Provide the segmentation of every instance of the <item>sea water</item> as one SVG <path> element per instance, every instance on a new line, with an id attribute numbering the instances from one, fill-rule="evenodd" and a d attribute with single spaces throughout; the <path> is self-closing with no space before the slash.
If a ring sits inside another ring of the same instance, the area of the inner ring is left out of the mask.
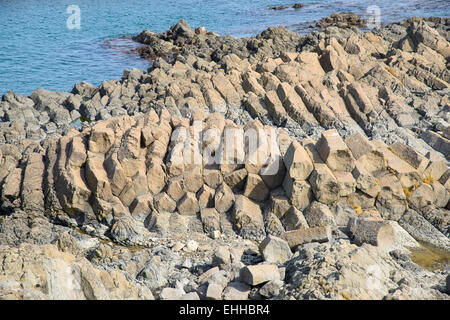
<path id="1" fill-rule="evenodd" d="M 0 96 L 10 90 L 21 94 L 29 95 L 37 88 L 62 91 L 70 91 L 75 83 L 87 81 L 97 86 L 101 81 L 120 78 L 124 70 L 134 67 L 144 69 L 148 68 L 148 62 L 128 52 L 137 46 L 128 36 L 134 35 L 146 29 L 156 32 L 163 32 L 183 17 L 192 27 L 203 26 L 222 35 L 245 36 L 255 35 L 270 26 L 283 26 L 299 32 L 307 32 L 306 26 L 335 12 L 345 12 L 350 11 L 361 14 L 366 14 L 369 8 L 375 6 L 379 9 L 381 23 L 387 23 L 401 20 L 413 16 L 450 16 L 450 0 L 405 0 L 401 1 L 383 0 L 254 0 L 250 1 L 238 0 L 60 0 L 0 0 Z M 306 5 L 302 9 L 270 10 L 270 6 L 285 5 L 291 6 L 298 2 Z"/>

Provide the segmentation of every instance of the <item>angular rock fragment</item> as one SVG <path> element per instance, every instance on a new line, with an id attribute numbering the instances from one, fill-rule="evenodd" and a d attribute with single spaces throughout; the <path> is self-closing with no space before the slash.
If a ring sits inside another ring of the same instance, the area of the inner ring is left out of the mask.
<path id="1" fill-rule="evenodd" d="M 371 219 L 352 218 L 349 222 L 348 229 L 352 234 L 354 239 L 358 244 L 367 243 L 377 246 L 382 249 L 391 248 L 395 244 L 396 240 L 396 233 L 390 224 L 385 221 L 381 220 Z"/>
<path id="2" fill-rule="evenodd" d="M 261 242 L 259 246 L 259 250 L 267 263 L 272 263 L 276 264 L 279 263 L 283 263 L 291 258 L 292 254 L 288 243 L 284 240 L 280 238 L 273 236 L 269 235 L 266 239 Z"/>
<path id="3" fill-rule="evenodd" d="M 353 169 L 355 164 L 355 160 L 352 154 L 336 130 L 332 129 L 323 132 L 319 141 L 317 142 L 316 147 L 321 157 L 330 168 L 331 170 L 336 171 L 344 171 L 351 172 Z"/>
<path id="4" fill-rule="evenodd" d="M 236 227 L 242 237 L 249 239 L 260 240 L 265 237 L 265 231 L 263 217 L 260 207 L 254 202 L 242 195 L 237 195 L 233 211 L 233 220 Z"/>
<path id="5" fill-rule="evenodd" d="M 280 280 L 280 274 L 276 265 L 263 264 L 261 265 L 248 266 L 241 269 L 240 274 L 241 279 L 246 283 L 253 286 L 273 280 Z"/>
<path id="6" fill-rule="evenodd" d="M 309 176 L 314 168 L 309 156 L 305 150 L 300 143 L 295 140 L 293 140 L 286 152 L 283 158 L 287 171 L 291 178 L 295 180 L 307 180 Z"/>
<path id="7" fill-rule="evenodd" d="M 291 231 L 288 231 L 281 236 L 281 238 L 288 242 L 291 249 L 294 250 L 299 246 L 303 244 L 313 242 L 317 242 L 321 243 L 331 241 L 332 237 L 331 230 L 330 226 L 322 226 L 324 227 L 319 227 L 303 228 Z"/>

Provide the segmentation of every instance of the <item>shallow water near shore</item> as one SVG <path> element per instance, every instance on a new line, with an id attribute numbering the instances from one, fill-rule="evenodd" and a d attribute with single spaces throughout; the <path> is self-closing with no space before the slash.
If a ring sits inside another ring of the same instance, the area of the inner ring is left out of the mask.
<path id="1" fill-rule="evenodd" d="M 127 0 L 108 1 L 94 0 L 65 0 L 59 1 L 25 0 L 21 1 L 3 0 L 0 4 L 0 66 L 2 73 L 0 80 L 0 96 L 10 90 L 29 96 L 35 88 L 63 91 L 70 91 L 75 83 L 87 81 L 97 86 L 101 81 L 120 78 L 124 69 L 135 68 L 147 69 L 148 62 L 141 59 L 135 54 L 127 53 L 138 45 L 129 38 L 123 37 L 136 34 L 145 29 L 161 33 L 182 18 L 186 19 L 191 26 L 203 26 L 222 35 L 247 36 L 257 34 L 269 26 L 282 25 L 296 31 L 304 33 L 308 31 L 307 27 L 315 21 L 336 12 L 352 11 L 364 15 L 369 6 L 376 5 L 380 8 L 382 23 L 394 22 L 413 16 L 450 16 L 450 6 L 448 0 L 413 0 L 400 2 L 383 0 L 378 1 L 356 0 L 310 0 L 300 1 L 280 0 L 230 1 L 183 0 L 149 1 Z M 68 29 L 66 22 L 72 12 L 66 9 L 71 5 L 77 5 L 80 10 L 80 29 Z M 304 3 L 304 7 L 297 10 L 291 7 L 284 10 L 268 10 L 270 6 L 284 5 L 291 6 L 297 2 Z"/>
<path id="2" fill-rule="evenodd" d="M 417 264 L 426 269 L 433 270 L 442 270 L 450 266 L 450 254 L 444 251 L 434 248 L 423 243 L 420 243 L 424 250 L 411 250 L 412 255 L 411 256 L 412 261 Z"/>

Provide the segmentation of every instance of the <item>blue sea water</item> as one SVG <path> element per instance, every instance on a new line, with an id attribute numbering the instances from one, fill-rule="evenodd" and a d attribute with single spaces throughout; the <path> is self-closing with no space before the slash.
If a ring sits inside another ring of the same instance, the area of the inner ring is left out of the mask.
<path id="1" fill-rule="evenodd" d="M 63 91 L 70 91 L 75 83 L 87 81 L 97 86 L 101 81 L 120 78 L 124 69 L 135 67 L 145 69 L 149 63 L 127 52 L 136 45 L 129 39 L 121 37 L 136 34 L 145 29 L 157 32 L 165 31 L 183 17 L 193 27 L 204 25 L 209 30 L 225 35 L 244 36 L 254 35 L 273 25 L 281 25 L 300 32 L 307 30 L 301 28 L 332 13 L 350 11 L 364 14 L 369 6 L 376 5 L 380 8 L 381 22 L 386 23 L 397 21 L 413 16 L 450 16 L 450 0 L 405 0 L 401 1 L 383 0 L 251 0 L 87 0 L 0 0 L 0 96 L 10 90 L 29 96 L 35 88 Z M 69 29 L 66 23 L 70 15 L 66 9 L 74 4 L 80 8 L 80 29 Z M 291 9 L 279 11 L 269 10 L 268 6 L 291 5 L 297 2 L 305 4 L 303 8 L 297 10 Z"/>

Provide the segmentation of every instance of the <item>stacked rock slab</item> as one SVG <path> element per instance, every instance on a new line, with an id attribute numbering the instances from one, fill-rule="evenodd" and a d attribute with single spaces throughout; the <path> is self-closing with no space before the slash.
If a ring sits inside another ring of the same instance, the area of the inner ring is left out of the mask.
<path id="1" fill-rule="evenodd" d="M 12 203 L 19 199 L 19 207 L 25 211 L 47 208 L 46 214 L 50 216 L 59 211 L 59 218 L 68 222 L 74 219 L 78 224 L 109 228 L 112 236 L 120 234 L 121 241 L 132 241 L 142 228 L 159 233 L 169 230 L 171 222 L 178 220 L 177 216 L 200 220 L 206 233 L 225 230 L 225 221 L 231 222 L 237 234 L 247 239 L 262 240 L 269 234 L 279 236 L 288 241 L 292 247 L 305 242 L 330 240 L 329 228 L 343 223 L 337 211 L 333 212 L 328 208 L 342 202 L 354 210 L 356 215 L 374 216 L 398 221 L 409 206 L 424 214 L 432 210 L 447 210 L 449 191 L 437 180 L 429 180 L 430 171 L 439 180 L 443 176 L 440 159 L 429 160 L 418 153 L 407 152 L 408 148 L 398 142 L 389 147 L 378 141 L 372 142 L 357 132 L 343 140 L 335 129 L 322 132 L 320 141 L 292 139 L 281 157 L 280 146 L 283 141 L 283 131 L 265 127 L 257 122 L 250 125 L 240 126 L 226 121 L 220 113 L 196 113 L 190 119 L 172 115 L 163 109 L 159 115 L 153 111 L 141 116 L 123 116 L 97 122 L 93 127 L 81 132 L 74 131 L 56 141 L 56 158 L 52 162 L 48 152 L 32 153 L 21 170 L 17 167 L 7 175 L 2 191 L 2 197 Z M 259 142 L 257 151 L 270 147 L 270 152 L 262 153 L 255 163 L 250 161 L 252 137 L 245 132 L 249 129 L 258 128 L 268 133 L 256 136 Z M 268 168 L 272 154 L 282 159 L 273 169 L 269 176 L 279 176 L 280 184 L 267 184 Z M 378 243 L 376 235 L 360 236 L 361 242 Z M 56 195 L 56 204 L 50 192 L 44 193 L 41 187 L 44 180 L 51 184 L 46 187 Z M 23 187 L 18 189 L 13 178 L 20 177 Z M 235 143 L 224 140 L 229 133 L 230 129 Z M 357 223 L 351 230 L 366 230 Z M 204 140 L 193 139 L 196 135 Z M 269 146 L 274 140 L 277 145 Z"/>

